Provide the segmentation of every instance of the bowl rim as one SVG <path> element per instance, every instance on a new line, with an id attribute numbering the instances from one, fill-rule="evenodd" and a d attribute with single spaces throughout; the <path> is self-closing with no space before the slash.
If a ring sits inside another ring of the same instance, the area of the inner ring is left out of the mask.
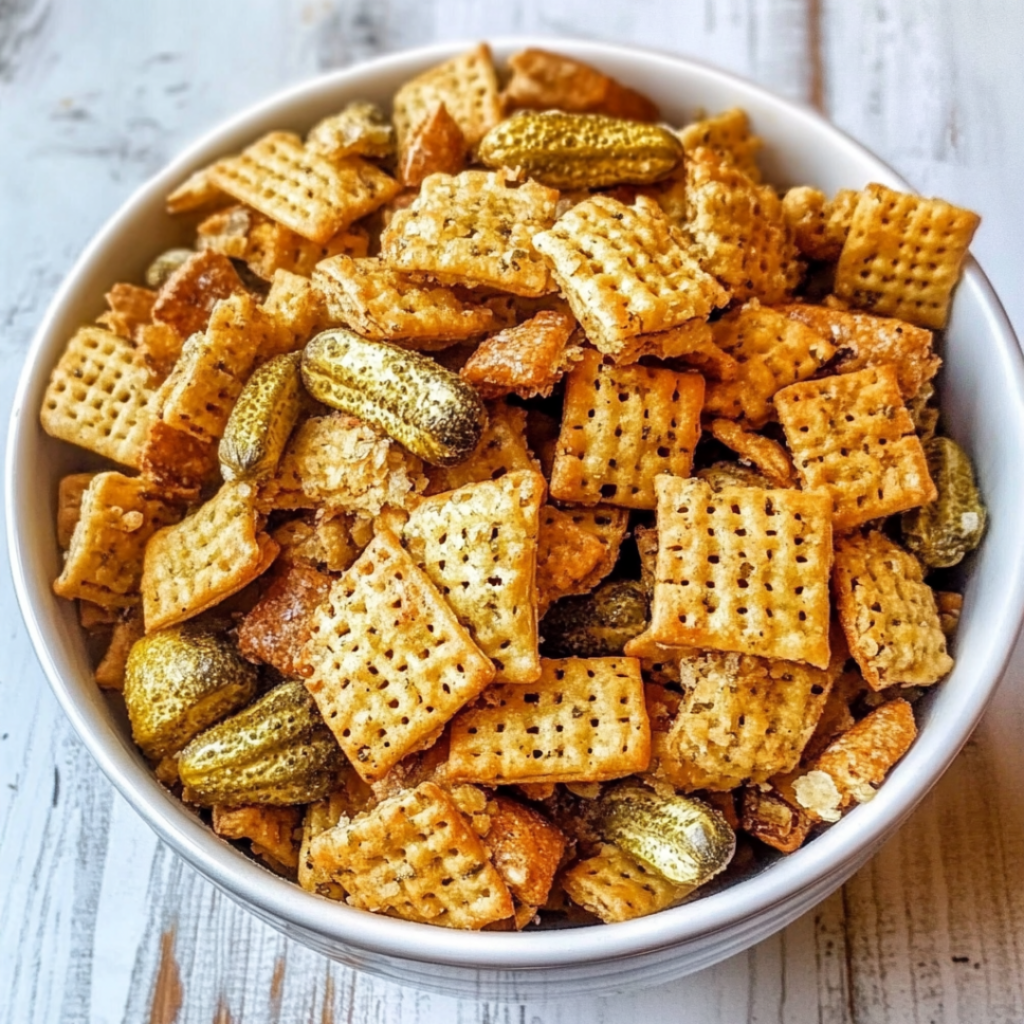
<path id="1" fill-rule="evenodd" d="M 524 933 L 460 932 L 366 913 L 305 892 L 292 882 L 277 877 L 219 838 L 150 774 L 139 771 L 138 755 L 129 750 L 111 723 L 77 700 L 50 653 L 39 607 L 42 602 L 28 576 L 28 546 L 21 541 L 15 498 L 24 456 L 38 427 L 35 407 L 26 409 L 26 400 L 41 372 L 40 359 L 60 311 L 99 252 L 122 232 L 142 210 L 223 149 L 223 139 L 298 101 L 330 92 L 353 94 L 365 76 L 404 70 L 409 76 L 471 47 L 476 41 L 454 40 L 402 51 L 304 80 L 256 102 L 209 129 L 131 194 L 87 245 L 53 297 L 27 351 L 11 411 L 5 466 L 5 507 L 10 564 L 17 599 L 37 657 L 64 712 L 107 778 L 161 839 L 218 888 L 263 919 L 292 931 L 315 933 L 335 948 L 365 951 L 422 962 L 477 969 L 538 970 L 633 957 L 725 931 L 785 903 L 833 874 L 838 884 L 846 878 L 843 869 L 888 838 L 944 772 L 976 726 L 1010 658 L 1024 609 L 1024 545 L 1017 551 L 1002 621 L 995 625 L 995 641 L 980 656 L 979 684 L 963 718 L 948 727 L 941 751 L 921 737 L 870 803 L 859 807 L 811 843 L 751 878 L 686 905 L 620 924 Z M 703 62 L 639 46 L 532 36 L 507 36 L 488 40 L 500 55 L 529 46 L 551 46 L 599 66 L 607 58 L 688 69 L 733 92 L 737 106 L 749 95 L 787 120 L 802 119 L 840 148 L 871 165 L 878 181 L 912 192 L 912 186 L 870 151 L 809 107 L 786 99 L 746 79 Z M 1008 318 L 979 264 L 969 257 L 959 289 L 975 292 L 991 335 L 999 339 L 1017 406 L 1024 410 L 1024 362 Z M 931 768 L 921 781 L 911 768 L 928 757 Z"/>

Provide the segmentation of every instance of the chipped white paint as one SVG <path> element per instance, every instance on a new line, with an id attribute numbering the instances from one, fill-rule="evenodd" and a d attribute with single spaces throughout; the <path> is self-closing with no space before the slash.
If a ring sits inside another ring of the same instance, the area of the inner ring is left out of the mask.
<path id="1" fill-rule="evenodd" d="M 314 1020 L 594 1024 L 631 1020 L 650 1022 L 821 1024 L 1019 1024 L 1024 1018 L 1024 713 L 1021 652 L 981 729 L 941 784 L 906 826 L 844 890 L 777 936 L 699 976 L 623 998 L 507 1007 L 432 997 L 352 973 L 284 939 L 223 898 L 162 847 L 110 788 L 70 731 L 43 681 L 16 613 L 5 569 L 0 584 L 4 648 L 0 698 L 0 1021 L 119 1023 L 149 1020 L 162 951 L 172 952 L 181 984 L 180 1024 Z M 376 54 L 436 40 L 531 32 L 622 40 L 679 52 L 727 67 L 801 101 L 819 100 L 835 121 L 885 157 L 923 190 L 973 206 L 986 218 L 974 246 L 1020 330 L 1024 327 L 1024 292 L 1020 290 L 1024 83 L 1019 67 L 1024 7 L 1015 0 L 603 0 L 506 0 L 501 5 L 475 0 L 178 0 L 173 4 L 128 4 L 115 0 L 0 0 L 0 360 L 0 407 L 5 421 L 17 365 L 38 318 L 78 250 L 131 190 L 187 142 L 231 112 L 291 81 Z"/>

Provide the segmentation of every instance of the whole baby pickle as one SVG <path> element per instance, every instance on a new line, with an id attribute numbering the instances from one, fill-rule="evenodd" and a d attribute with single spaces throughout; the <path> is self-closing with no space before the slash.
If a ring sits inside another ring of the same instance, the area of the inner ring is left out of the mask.
<path id="1" fill-rule="evenodd" d="M 296 352 L 274 357 L 254 372 L 243 388 L 229 417 L 218 451 L 222 474 L 226 481 L 241 479 L 259 480 L 272 475 L 302 408 L 304 396 L 301 374 L 302 353 Z"/>
<path id="2" fill-rule="evenodd" d="M 901 530 L 905 544 L 927 568 L 943 568 L 955 565 L 969 552 L 978 546 L 985 529 L 987 514 L 975 483 L 973 469 L 968 456 L 953 440 L 945 437 L 933 437 L 924 444 L 929 471 L 938 492 L 936 501 L 904 513 L 901 518 Z"/>
<path id="3" fill-rule="evenodd" d="M 200 734 L 180 754 L 178 768 L 190 802 L 205 806 L 251 804 L 290 805 L 315 801 L 329 793 L 344 762 L 340 748 L 322 718 L 303 682 L 290 681 L 280 684 L 244 710 Z"/>
<path id="4" fill-rule="evenodd" d="M 736 840 L 735 833 L 720 813 L 701 801 L 681 795 L 665 797 L 642 785 L 626 782 L 606 791 L 599 799 L 594 824 L 601 835 L 676 884 L 696 888 L 710 880 L 728 865 L 735 851 Z"/>
<path id="5" fill-rule="evenodd" d="M 438 466 L 454 465 L 468 458 L 479 442 L 488 419 L 485 408 L 475 388 L 428 357 L 384 342 L 369 341 L 344 328 L 321 332 L 308 343 L 303 354 L 302 375 L 307 390 L 316 400 L 373 424 L 427 463 Z"/>
<path id="6" fill-rule="evenodd" d="M 541 631 L 544 638 L 544 654 L 549 657 L 603 657 L 621 655 L 625 643 L 643 631 L 647 625 L 648 603 L 644 589 L 640 581 L 626 580 L 606 583 L 591 594 L 564 598 L 553 605 L 542 621 Z"/>
<path id="7" fill-rule="evenodd" d="M 159 289 L 176 270 L 187 260 L 196 253 L 191 249 L 183 248 L 174 248 L 165 251 L 153 260 L 147 269 L 145 275 L 146 286 L 153 289 Z"/>
<path id="8" fill-rule="evenodd" d="M 671 131 L 658 125 L 616 118 L 601 114 L 583 114 L 554 111 L 538 112 L 524 111 L 502 121 L 488 132 L 479 145 L 478 156 L 487 167 L 521 169 L 529 177 L 547 186 L 560 189 L 590 189 L 622 184 L 649 184 L 662 179 L 672 172 L 684 154 L 681 143 Z"/>
<path id="9" fill-rule="evenodd" d="M 124 696 L 135 742 L 149 758 L 160 759 L 176 753 L 202 731 L 246 704 L 255 695 L 257 671 L 222 634 L 216 626 L 189 622 L 152 633 L 139 639 L 130 650 L 126 665 Z"/>

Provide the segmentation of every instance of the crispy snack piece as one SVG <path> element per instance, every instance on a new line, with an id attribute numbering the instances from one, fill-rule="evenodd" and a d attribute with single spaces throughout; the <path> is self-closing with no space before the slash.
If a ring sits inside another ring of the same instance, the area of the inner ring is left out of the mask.
<path id="1" fill-rule="evenodd" d="M 727 487 L 715 493 L 704 480 L 662 476 L 657 479 L 659 547 L 650 636 L 657 643 L 743 653 L 806 663 L 824 669 L 829 663 L 829 604 L 828 581 L 832 551 L 831 506 L 826 493 Z"/>
<path id="2" fill-rule="evenodd" d="M 139 327 L 136 332 L 136 350 L 137 360 L 145 366 L 149 374 L 151 383 L 162 383 L 171 372 L 180 355 L 185 340 L 173 325 L 162 323 L 149 323 Z"/>
<path id="3" fill-rule="evenodd" d="M 67 475 L 61 478 L 58 487 L 56 530 L 58 546 L 65 551 L 70 547 L 75 528 L 80 517 L 83 496 L 97 473 L 87 472 Z"/>
<path id="4" fill-rule="evenodd" d="M 121 337 L 133 340 L 138 329 L 151 322 L 156 294 L 153 290 L 128 283 L 116 283 L 105 296 L 109 309 L 97 319 L 97 323 Z"/>
<path id="5" fill-rule="evenodd" d="M 331 160 L 336 160 L 352 156 L 361 156 L 370 159 L 388 159 L 394 152 L 395 145 L 394 128 L 375 104 L 359 100 L 348 103 L 339 113 L 323 118 L 307 133 L 306 144 L 308 149 Z"/>
<path id="6" fill-rule="evenodd" d="M 761 175 L 756 156 L 763 147 L 763 140 L 751 133 L 749 119 L 745 111 L 739 108 L 732 108 L 719 114 L 692 123 L 681 129 L 678 133 L 686 155 L 690 156 L 702 149 L 710 149 L 721 159 L 732 164 L 753 182 L 760 182 Z"/>
<path id="7" fill-rule="evenodd" d="M 215 185 L 211 179 L 209 167 L 204 167 L 191 174 L 186 180 L 169 194 L 165 201 L 166 213 L 173 215 L 195 211 L 229 202 L 230 198 Z"/>
<path id="8" fill-rule="evenodd" d="M 412 132 L 403 149 L 399 176 L 405 186 L 411 188 L 418 188 L 429 175 L 436 173 L 455 175 L 464 169 L 467 145 L 463 133 L 443 102 L 438 102 L 425 115 Z"/>
<path id="9" fill-rule="evenodd" d="M 755 838 L 784 854 L 793 852 L 803 844 L 815 822 L 805 811 L 790 804 L 772 789 L 764 790 L 756 786 L 742 789 L 740 827 Z"/>
<path id="10" fill-rule="evenodd" d="M 771 439 L 748 430 L 734 420 L 716 419 L 710 423 L 709 428 L 712 435 L 744 459 L 753 464 L 754 468 L 765 476 L 773 487 L 793 487 L 795 482 L 794 467 L 787 451 L 781 444 Z"/>
<path id="11" fill-rule="evenodd" d="M 713 464 L 697 471 L 695 475 L 704 480 L 717 492 L 724 487 L 733 486 L 753 487 L 769 490 L 773 487 L 772 483 L 761 473 L 753 468 L 749 468 L 737 462 L 723 462 Z"/>
<path id="12" fill-rule="evenodd" d="M 592 508 L 565 508 L 566 513 L 570 516 L 573 523 L 593 534 L 601 543 L 604 551 L 603 557 L 590 574 L 581 581 L 580 586 L 589 591 L 596 587 L 612 570 L 618 560 L 621 545 L 626 535 L 629 522 L 629 514 L 627 510 L 606 505 L 599 505 Z"/>
<path id="13" fill-rule="evenodd" d="M 440 594 L 389 530 L 380 531 L 345 575 L 333 585 L 328 599 L 313 616 L 311 635 L 302 657 L 308 688 L 344 752 L 364 780 L 371 782 L 382 777 L 402 758 L 433 737 L 461 706 L 478 695 L 492 681 L 495 669 L 471 639 Z"/>
<path id="14" fill-rule="evenodd" d="M 504 172 L 469 170 L 454 176 L 439 174 L 428 177 L 410 208 L 397 212 L 381 236 L 382 259 L 395 270 L 428 275 L 442 283 L 492 287 L 518 295 L 541 296 L 552 289 L 547 267 L 534 249 L 533 236 L 553 225 L 558 192 L 531 181 L 518 184 L 508 181 Z"/>
<path id="15" fill-rule="evenodd" d="M 792 385 L 775 395 L 775 404 L 804 489 L 821 488 L 833 498 L 833 527 L 841 533 L 871 520 L 923 505 L 938 495 L 930 476 L 924 450 L 900 395 L 896 367 L 888 364 L 851 373 Z"/>
<path id="16" fill-rule="evenodd" d="M 337 900 L 345 899 L 345 891 L 339 884 L 333 881 L 328 873 L 317 869 L 313 861 L 310 848 L 313 840 L 319 835 L 338 825 L 342 818 L 349 819 L 368 810 L 373 801 L 370 787 L 353 771 L 347 771 L 342 774 L 338 787 L 325 798 L 308 805 L 304 817 L 297 875 L 298 884 L 305 890 Z"/>
<path id="17" fill-rule="evenodd" d="M 883 315 L 894 316 L 925 328 L 940 329 L 946 325 L 952 293 L 957 282 L 971 239 L 981 219 L 975 214 L 940 200 L 897 192 L 878 184 L 870 184 L 862 191 L 836 269 L 835 294 L 855 306 Z"/>
<path id="18" fill-rule="evenodd" d="M 138 608 L 134 607 L 125 612 L 114 625 L 107 648 L 93 675 L 100 688 L 122 690 L 124 686 L 127 661 L 131 649 L 135 642 L 143 637 L 144 631 L 142 616 Z"/>
<path id="19" fill-rule="evenodd" d="M 212 825 L 215 833 L 227 839 L 250 840 L 253 854 L 286 869 L 296 870 L 299 863 L 299 845 L 294 836 L 301 824 L 301 808 L 252 805 L 233 807 L 215 804 L 212 815 Z"/>
<path id="20" fill-rule="evenodd" d="M 216 495 L 180 523 L 160 530 L 151 537 L 146 547 L 141 585 L 146 633 L 184 621 L 215 605 L 243 588 L 268 568 L 278 551 L 278 546 L 267 534 L 259 533 L 252 486 L 239 482 L 224 484 Z"/>
<path id="21" fill-rule="evenodd" d="M 514 898 L 522 904 L 534 908 L 545 904 L 566 846 L 566 836 L 539 812 L 507 797 L 498 796 L 488 807 L 490 826 L 484 838 L 485 846 L 489 849 L 494 866 L 502 876 Z"/>
<path id="22" fill-rule="evenodd" d="M 135 361 L 135 353 L 131 343 L 99 328 L 85 327 L 75 333 L 51 374 L 40 413 L 42 428 L 51 436 L 80 446 L 132 468 L 139 468 L 142 447 L 150 425 L 157 418 L 154 409 L 157 394 L 150 389 L 147 370 Z"/>
<path id="23" fill-rule="evenodd" d="M 552 506 L 545 506 L 540 514 L 537 554 L 537 570 L 538 620 L 542 617 L 551 604 L 565 596 L 589 592 L 591 576 L 605 558 L 605 545 L 594 533 L 574 522 L 570 515 Z"/>
<path id="24" fill-rule="evenodd" d="M 750 303 L 725 315 L 713 325 L 714 343 L 738 362 L 739 368 L 733 380 L 709 382 L 705 402 L 705 412 L 713 416 L 739 420 L 756 429 L 773 417 L 772 398 L 778 390 L 813 375 L 833 357 L 836 348 L 825 335 L 772 309 Z"/>
<path id="25" fill-rule="evenodd" d="M 822 191 L 806 186 L 799 186 L 788 190 L 782 199 L 783 214 L 793 233 L 794 241 L 801 254 L 813 260 L 833 262 L 838 259 L 848 234 L 854 210 L 859 200 L 859 192 L 847 189 L 839 190 L 832 200 L 828 200 Z"/>
<path id="26" fill-rule="evenodd" d="M 355 221 L 372 212 L 394 197 L 400 190 L 399 183 L 371 163 L 357 156 L 330 160 L 304 147 L 299 137 L 291 133 L 278 131 L 267 134 L 240 154 L 220 161 L 209 169 L 210 179 L 223 191 L 311 241 L 324 244 Z"/>
<path id="27" fill-rule="evenodd" d="M 216 443 L 212 440 L 203 440 L 170 426 L 161 420 L 157 420 L 151 424 L 142 449 L 139 468 L 144 476 L 168 492 L 180 492 L 186 497 L 197 492 L 203 485 L 217 479 L 219 472 L 219 466 Z"/>
<path id="28" fill-rule="evenodd" d="M 715 344 L 712 326 L 702 319 L 694 319 L 669 330 L 639 335 L 623 344 L 622 348 L 612 358 L 618 365 L 627 365 L 649 356 L 665 361 L 675 361 L 684 364 L 684 368 L 694 368 L 716 380 L 733 380 L 739 373 L 739 363 Z"/>
<path id="29" fill-rule="evenodd" d="M 642 366 L 604 366 L 599 351 L 586 350 L 580 363 L 569 373 L 559 441 L 551 477 L 551 494 L 557 499 L 585 504 L 608 503 L 629 508 L 655 508 L 654 477 L 664 473 L 689 476 L 693 453 L 700 435 L 700 412 L 704 397 L 704 380 L 698 375 Z"/>
<path id="30" fill-rule="evenodd" d="M 646 770 L 650 755 L 650 730 L 645 708 L 639 662 L 630 658 L 561 659 L 542 659 L 541 679 L 528 686 L 501 684 L 493 686 L 482 703 L 459 714 L 452 723 L 449 768 L 452 779 L 496 785 L 547 782 L 599 782 Z"/>
<path id="31" fill-rule="evenodd" d="M 669 330 L 695 318 L 705 319 L 714 307 L 724 305 L 729 296 L 709 274 L 702 270 L 687 238 L 669 222 L 653 200 L 641 195 L 631 207 L 610 197 L 597 195 L 576 204 L 551 229 L 534 235 L 534 246 L 547 260 L 558 283 L 591 343 L 604 353 L 618 358 L 628 340 L 638 335 Z"/>
<path id="32" fill-rule="evenodd" d="M 864 535 L 857 534 L 837 540 L 833 580 L 839 617 L 851 652 L 869 685 L 876 691 L 894 685 L 928 685 L 939 680 L 951 670 L 954 661 L 948 654 L 934 595 L 930 587 L 923 582 L 924 574 L 919 561 L 878 530 Z"/>
<path id="33" fill-rule="evenodd" d="M 369 531 L 363 543 L 358 543 L 353 534 L 354 517 L 343 515 L 324 517 L 308 515 L 301 518 L 288 521 L 274 531 L 272 535 L 281 548 L 280 558 L 284 561 L 324 569 L 329 572 L 342 572 L 349 568 L 371 537 Z"/>
<path id="34" fill-rule="evenodd" d="M 206 329 L 214 309 L 220 301 L 245 293 L 245 289 L 229 258 L 212 250 L 196 253 L 181 264 L 161 286 L 152 308 L 153 321 L 173 327 L 181 338 L 186 338 L 195 333 Z"/>
<path id="35" fill-rule="evenodd" d="M 449 492 L 425 499 L 411 513 L 402 535 L 412 559 L 431 579 L 484 653 L 494 662 L 497 682 L 532 683 L 540 674 L 536 604 L 536 566 L 539 511 L 547 490 L 542 476 L 534 471 L 515 471 L 496 480 L 469 484 Z"/>
<path id="36" fill-rule="evenodd" d="M 318 835 L 310 844 L 310 857 L 316 871 L 334 880 L 347 894 L 347 902 L 353 906 L 410 920 L 454 928 L 475 930 L 513 915 L 513 903 L 509 890 L 488 857 L 486 848 L 447 793 L 428 781 L 413 790 L 384 801 L 369 812 Z"/>
<path id="37" fill-rule="evenodd" d="M 802 304 L 779 307 L 778 311 L 818 331 L 831 339 L 836 347 L 836 358 L 831 367 L 838 373 L 852 373 L 871 366 L 893 364 L 896 368 L 901 393 L 906 401 L 914 398 L 937 373 L 943 361 L 934 353 L 932 332 L 897 319 L 878 317 L 870 314 Z"/>
<path id="38" fill-rule="evenodd" d="M 130 478 L 116 472 L 106 472 L 95 475 L 82 495 L 80 511 L 61 574 L 53 585 L 55 593 L 68 599 L 80 598 L 105 607 L 118 608 L 138 604 L 144 552 L 148 541 L 155 531 L 179 520 L 180 512 L 164 501 L 151 482 L 139 477 Z"/>
<path id="39" fill-rule="evenodd" d="M 944 634 L 948 637 L 954 634 L 959 623 L 963 607 L 963 595 L 957 592 L 947 591 L 935 591 L 934 595 L 941 626 Z"/>
<path id="40" fill-rule="evenodd" d="M 343 255 L 319 263 L 313 275 L 314 287 L 323 300 L 327 322 L 347 326 L 369 340 L 409 341 L 411 347 L 421 347 L 414 342 L 429 342 L 432 349 L 438 341 L 449 344 L 486 333 L 493 325 L 493 313 L 489 308 L 462 301 L 448 287 L 416 280 L 387 266 L 377 258 L 354 259 Z"/>

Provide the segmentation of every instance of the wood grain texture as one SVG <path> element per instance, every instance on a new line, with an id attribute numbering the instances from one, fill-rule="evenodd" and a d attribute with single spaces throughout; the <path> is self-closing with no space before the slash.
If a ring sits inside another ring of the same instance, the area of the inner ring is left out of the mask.
<path id="1" fill-rule="evenodd" d="M 909 822 L 843 890 L 777 936 L 698 976 L 622 998 L 510 1006 L 429 996 L 343 969 L 283 938 L 225 899 L 156 841 L 96 769 L 66 724 L 35 663 L 3 569 L 1 595 L 5 646 L 0 695 L 0 1022 L 179 1022 L 329 1021 L 590 1024 L 628 1020 L 767 1024 L 919 1022 L 998 1024 L 1024 1021 L 1024 773 L 1021 651 L 981 728 L 947 776 Z M 499 5 L 470 0 L 227 0 L 128 5 L 115 0 L 0 0 L 0 354 L 9 372 L 0 376 L 0 409 L 9 408 L 16 364 L 59 281 L 90 236 L 132 190 L 190 140 L 241 106 L 310 74 L 433 40 L 527 33 L 605 38 L 671 50 L 728 68 L 823 110 L 923 189 L 977 208 L 985 217 L 974 248 L 1022 328 L 1021 254 L 1024 80 L 1018 69 L 1024 10 L 1018 0 L 872 0 L 858 5 L 841 0 L 509 0 Z"/>

